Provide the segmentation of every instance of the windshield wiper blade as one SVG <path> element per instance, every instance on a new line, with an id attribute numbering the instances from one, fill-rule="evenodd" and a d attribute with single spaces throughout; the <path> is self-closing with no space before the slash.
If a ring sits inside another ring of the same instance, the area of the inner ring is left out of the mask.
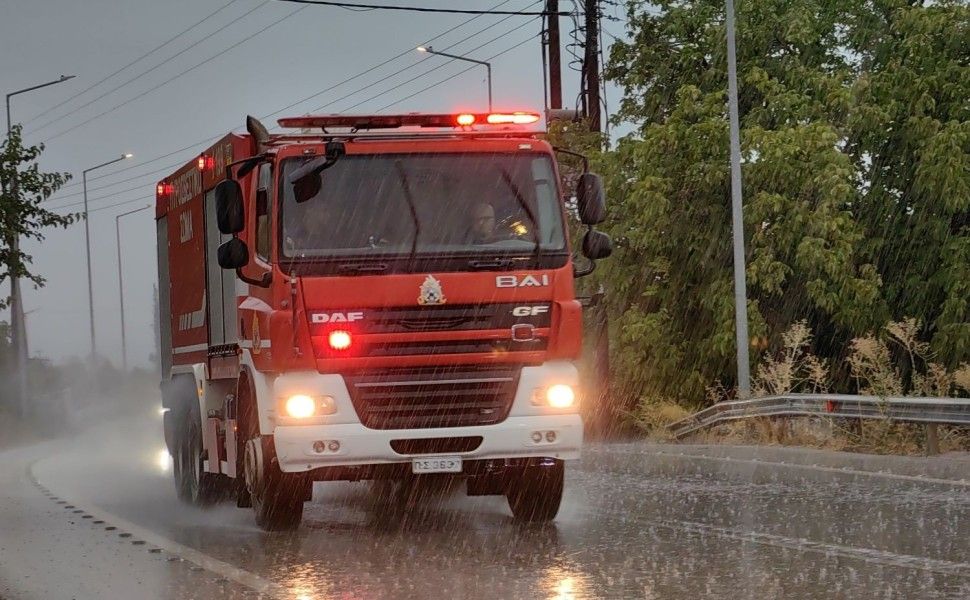
<path id="1" fill-rule="evenodd" d="M 468 263 L 469 268 L 478 270 L 493 269 L 501 269 L 510 267 L 514 265 L 516 261 L 509 259 L 492 259 L 490 260 L 469 260 Z"/>
<path id="2" fill-rule="evenodd" d="M 337 266 L 337 271 L 345 273 L 379 272 L 383 272 L 388 269 L 388 265 L 385 263 L 346 263 Z"/>
<path id="3" fill-rule="evenodd" d="M 420 223 L 407 176 L 402 163 L 400 160 L 395 160 L 395 166 L 398 172 L 405 198 L 411 214 L 415 229 L 414 237 L 412 241 L 411 249 L 408 263 L 410 268 L 413 267 L 413 263 L 416 256 L 418 240 L 420 233 Z"/>
<path id="4" fill-rule="evenodd" d="M 506 169 L 502 167 L 501 172 L 502 179 L 510 189 L 519 204 L 527 214 L 531 222 L 534 241 L 534 248 L 533 253 L 536 255 L 537 263 L 541 253 L 541 243 L 539 235 L 537 219 L 532 209 L 525 200 L 521 191 L 512 180 L 510 175 Z"/>

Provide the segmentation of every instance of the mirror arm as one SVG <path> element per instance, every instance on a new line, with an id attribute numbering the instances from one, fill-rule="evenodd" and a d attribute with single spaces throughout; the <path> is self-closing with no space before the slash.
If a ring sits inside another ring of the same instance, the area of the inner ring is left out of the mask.
<path id="1" fill-rule="evenodd" d="M 242 268 L 237 268 L 235 271 L 238 278 L 245 283 L 268 289 L 272 281 L 272 272 L 264 272 L 260 279 L 254 279 L 245 275 Z"/>
<path id="2" fill-rule="evenodd" d="M 596 268 L 596 262 L 590 259 L 587 259 L 588 263 L 588 266 L 582 269 L 578 269 L 574 261 L 573 266 L 573 277 L 577 279 L 584 277 L 594 272 Z"/>
<path id="3" fill-rule="evenodd" d="M 582 159 L 583 165 L 583 173 L 589 173 L 589 160 L 587 156 L 583 154 L 573 151 L 559 147 L 553 146 L 553 150 L 556 152 L 562 153 Z"/>

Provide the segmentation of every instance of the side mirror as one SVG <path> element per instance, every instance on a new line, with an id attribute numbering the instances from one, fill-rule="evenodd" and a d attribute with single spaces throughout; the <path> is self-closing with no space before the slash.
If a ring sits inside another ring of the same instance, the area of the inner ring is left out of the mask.
<path id="1" fill-rule="evenodd" d="M 612 253 L 613 247 L 611 238 L 607 234 L 591 229 L 585 234 L 582 244 L 582 251 L 583 255 L 591 260 L 597 260 L 609 257 Z"/>
<path id="2" fill-rule="evenodd" d="M 599 175 L 592 173 L 584 173 L 579 177 L 576 194 L 579 216 L 582 223 L 588 225 L 594 225 L 604 222 L 606 215 L 605 196 L 602 181 Z"/>
<path id="3" fill-rule="evenodd" d="M 238 238 L 234 237 L 220 245 L 217 251 L 217 257 L 219 265 L 224 269 L 238 269 L 243 267 L 249 263 L 249 252 L 245 242 Z"/>
<path id="4" fill-rule="evenodd" d="M 219 231 L 224 234 L 238 234 L 245 226 L 244 207 L 241 187 L 237 181 L 228 178 L 216 185 L 215 192 L 217 223 Z"/>

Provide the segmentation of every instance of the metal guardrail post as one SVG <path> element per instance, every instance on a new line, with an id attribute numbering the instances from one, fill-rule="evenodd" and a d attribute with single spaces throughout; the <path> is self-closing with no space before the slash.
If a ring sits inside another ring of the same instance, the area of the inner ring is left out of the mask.
<path id="1" fill-rule="evenodd" d="M 935 456 L 940 454 L 938 432 L 938 425 L 935 423 L 927 423 L 925 426 L 925 432 L 926 436 L 925 443 L 925 451 L 927 456 Z"/>

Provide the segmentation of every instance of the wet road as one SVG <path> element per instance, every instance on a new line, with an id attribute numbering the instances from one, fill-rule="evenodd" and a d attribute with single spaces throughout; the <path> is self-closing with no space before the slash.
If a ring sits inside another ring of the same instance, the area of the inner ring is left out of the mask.
<path id="1" fill-rule="evenodd" d="M 0 597 L 97 597 L 59 589 L 39 593 L 38 578 L 78 572 L 77 564 L 114 555 L 107 572 L 88 574 L 122 581 L 139 576 L 143 597 L 187 598 L 272 596 L 297 599 L 356 598 L 828 598 L 970 598 L 970 481 L 970 460 L 932 464 L 942 475 L 933 480 L 915 476 L 927 471 L 925 460 L 899 461 L 898 474 L 868 473 L 894 467 L 885 459 L 774 449 L 742 451 L 634 444 L 590 445 L 581 463 L 567 473 L 567 496 L 555 525 L 528 528 L 514 524 L 503 499 L 441 494 L 404 514 L 364 483 L 317 484 L 302 528 L 294 533 L 268 534 L 253 527 L 250 511 L 225 505 L 206 510 L 184 507 L 175 500 L 169 465 L 161 454 L 159 423 L 149 418 L 130 420 L 65 441 L 19 451 L 2 469 L 23 469 L 31 462 L 33 476 L 58 499 L 98 511 L 86 522 L 32 485 L 40 515 L 18 514 L 15 529 L 7 513 L 0 528 Z M 31 519 L 44 519 L 44 527 L 65 536 L 63 551 L 18 550 L 16 535 L 33 535 Z M 141 547 L 116 537 L 127 526 L 147 539 Z M 42 564 L 32 582 L 22 576 L 27 564 Z M 70 534 L 83 539 L 85 553 L 72 552 Z M 116 521 L 122 525 L 115 532 L 103 529 Z M 21 489 L 21 502 L 31 497 Z"/>

